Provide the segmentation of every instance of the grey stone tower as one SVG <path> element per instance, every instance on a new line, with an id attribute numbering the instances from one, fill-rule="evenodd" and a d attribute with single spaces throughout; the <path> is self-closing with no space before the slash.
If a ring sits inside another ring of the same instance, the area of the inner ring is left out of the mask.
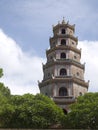
<path id="1" fill-rule="evenodd" d="M 74 36 L 75 29 L 75 25 L 70 25 L 68 22 L 66 23 L 63 18 L 63 21 L 55 26 L 53 28 L 53 37 L 50 37 L 50 49 L 46 51 L 46 53 L 47 61 L 45 65 L 43 65 L 43 72 L 44 74 L 42 82 L 39 82 L 39 86 L 40 90 L 41 93 L 50 97 L 54 100 L 54 102 L 67 112 L 68 112 L 68 105 L 74 102 L 77 97 L 86 93 L 88 89 L 89 83 L 90 82 L 85 82 L 84 77 L 85 65 L 80 63 L 81 55 L 81 49 L 78 49 L 77 46 L 78 42 L 78 38 Z"/>

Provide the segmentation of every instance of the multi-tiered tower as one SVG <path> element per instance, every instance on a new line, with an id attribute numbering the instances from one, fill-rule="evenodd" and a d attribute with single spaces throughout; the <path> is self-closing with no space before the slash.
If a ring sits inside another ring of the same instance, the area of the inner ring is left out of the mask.
<path id="1" fill-rule="evenodd" d="M 80 62 L 81 56 L 81 49 L 78 49 L 77 46 L 78 42 L 78 38 L 74 36 L 75 29 L 75 25 L 70 25 L 67 21 L 67 24 L 63 19 L 62 23 L 58 23 L 57 25 L 53 27 L 53 37 L 50 37 L 50 49 L 46 51 L 47 61 L 45 65 L 43 65 L 43 71 L 44 75 L 43 79 L 41 83 L 39 83 L 40 92 L 50 97 L 54 100 L 54 102 L 67 111 L 68 109 L 68 105 L 76 101 L 74 100 L 80 95 L 82 95 L 87 92 L 89 83 L 87 82 L 85 82 L 84 78 L 85 64 L 81 64 Z"/>

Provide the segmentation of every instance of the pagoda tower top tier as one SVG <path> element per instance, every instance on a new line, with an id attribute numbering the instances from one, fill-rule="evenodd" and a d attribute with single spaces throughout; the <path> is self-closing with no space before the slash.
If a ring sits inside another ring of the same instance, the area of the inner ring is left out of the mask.
<path id="1" fill-rule="evenodd" d="M 78 37 L 75 36 L 75 23 L 74 25 L 70 25 L 69 22 L 66 22 L 63 17 L 63 21 L 62 19 L 61 24 L 59 21 L 57 25 L 53 26 L 53 35 L 54 36 L 50 37 L 49 41 L 50 39 L 50 48 L 53 48 L 61 45 L 61 44 L 65 45 L 65 43 L 67 47 L 68 46 L 76 48 L 78 43 Z"/>
<path id="2" fill-rule="evenodd" d="M 66 22 L 63 16 L 63 19 L 61 23 L 58 21 L 58 24 L 54 26 L 53 24 L 53 32 L 55 36 L 59 31 L 60 34 L 59 30 L 61 27 L 62 31 L 61 34 L 65 34 L 69 28 L 71 34 L 75 32 L 75 24 L 71 25 L 70 23 L 69 25 L 69 21 Z"/>

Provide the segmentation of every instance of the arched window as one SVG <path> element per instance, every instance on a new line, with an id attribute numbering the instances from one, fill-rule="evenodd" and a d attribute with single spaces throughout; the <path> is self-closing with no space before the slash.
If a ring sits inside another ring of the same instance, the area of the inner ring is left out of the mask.
<path id="1" fill-rule="evenodd" d="M 46 96 L 49 94 L 45 93 Z"/>
<path id="2" fill-rule="evenodd" d="M 66 69 L 62 68 L 60 71 L 60 75 L 67 75 L 67 73 Z"/>
<path id="3" fill-rule="evenodd" d="M 77 59 L 76 55 L 75 57 L 74 55 L 74 59 Z"/>
<path id="4" fill-rule="evenodd" d="M 61 30 L 62 34 L 65 34 L 65 29 L 63 29 Z"/>
<path id="5" fill-rule="evenodd" d="M 67 96 L 68 94 L 67 89 L 65 87 L 61 87 L 59 90 L 59 96 Z"/>
<path id="6" fill-rule="evenodd" d="M 61 40 L 61 45 L 66 45 L 66 40 L 64 39 Z"/>
<path id="7" fill-rule="evenodd" d="M 61 54 L 61 58 L 66 58 L 66 55 L 63 51 Z"/>
<path id="8" fill-rule="evenodd" d="M 79 72 L 77 72 L 77 76 L 79 76 Z"/>

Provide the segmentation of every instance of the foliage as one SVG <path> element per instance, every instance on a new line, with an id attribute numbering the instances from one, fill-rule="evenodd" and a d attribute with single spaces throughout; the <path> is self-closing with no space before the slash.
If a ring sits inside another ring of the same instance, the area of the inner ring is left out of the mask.
<path id="1" fill-rule="evenodd" d="M 6 104 L 2 104 L 2 107 L 0 107 L 0 123 L 1 121 L 0 127 L 5 128 L 47 128 L 54 124 L 62 123 L 61 122 L 61 121 L 64 116 L 63 111 L 57 106 L 56 106 L 52 100 L 45 96 L 40 94 L 35 95 L 35 96 L 31 94 L 26 94 L 22 96 L 16 95 L 11 95 L 8 102 Z"/>
<path id="2" fill-rule="evenodd" d="M 8 99 L 10 96 L 10 91 L 7 86 L 6 88 L 3 83 L 0 83 L 0 107 L 2 107 L 2 104 L 6 104 L 8 100 Z M 4 70 L 0 69 L 0 79 L 3 75 L 3 71 Z"/>
<path id="3" fill-rule="evenodd" d="M 0 79 L 3 75 L 3 70 L 4 69 L 0 68 Z"/>
<path id="4" fill-rule="evenodd" d="M 78 129 L 98 129 L 98 93 L 88 93 L 83 96 L 78 97 L 77 101 L 76 103 L 71 105 L 71 111 L 67 116 L 65 119 L 65 123 L 64 126 L 65 128 Z"/>
<path id="5" fill-rule="evenodd" d="M 5 87 L 3 83 L 0 83 L 0 96 L 2 96 L 9 97 L 10 95 L 10 91 L 8 87 Z"/>
<path id="6" fill-rule="evenodd" d="M 55 104 L 51 99 L 43 95 L 39 94 L 35 95 L 35 96 L 31 94 L 26 94 L 21 96 L 19 95 L 12 95 L 10 94 L 10 90 L 6 87 L 5 87 L 3 83 L 0 83 L 0 128 L 47 128 L 54 124 L 61 124 L 61 121 L 63 117 L 64 119 L 64 114 L 62 110 L 57 106 Z M 0 76 L 1 78 L 3 74 L 3 70 L 1 69 L 0 69 Z"/>

